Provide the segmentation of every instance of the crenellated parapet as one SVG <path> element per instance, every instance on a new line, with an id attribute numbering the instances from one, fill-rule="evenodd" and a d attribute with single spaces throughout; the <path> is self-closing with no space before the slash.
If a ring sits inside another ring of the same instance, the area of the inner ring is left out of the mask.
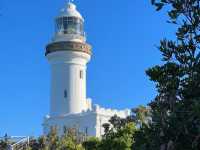
<path id="1" fill-rule="evenodd" d="M 109 109 L 101 107 L 98 105 L 94 105 L 93 107 L 93 111 L 99 114 L 107 116 L 111 116 L 112 118 L 112 116 L 116 115 L 122 118 L 126 118 L 126 117 L 131 115 L 131 110 L 129 109 L 120 110 L 114 109 Z"/>

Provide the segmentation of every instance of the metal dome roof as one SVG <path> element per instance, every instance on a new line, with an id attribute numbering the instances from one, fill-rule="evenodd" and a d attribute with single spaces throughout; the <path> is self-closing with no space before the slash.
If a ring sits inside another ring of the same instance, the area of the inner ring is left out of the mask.
<path id="1" fill-rule="evenodd" d="M 76 6 L 76 5 L 70 2 L 69 2 L 66 7 L 62 9 L 60 15 L 57 17 L 75 17 L 79 18 L 83 20 L 83 18 L 81 14 L 77 11 Z"/>

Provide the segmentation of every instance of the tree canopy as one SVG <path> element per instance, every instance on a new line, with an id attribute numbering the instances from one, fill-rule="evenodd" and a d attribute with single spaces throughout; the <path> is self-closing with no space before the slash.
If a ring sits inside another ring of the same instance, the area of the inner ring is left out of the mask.
<path id="1" fill-rule="evenodd" d="M 160 149 L 161 150 L 196 150 L 200 149 L 200 0 L 151 0 L 152 4 L 156 9 L 158 11 L 165 7 L 168 9 L 167 15 L 169 16 L 169 20 L 166 22 L 173 24 L 176 28 L 176 40 L 163 39 L 160 43 L 159 49 L 162 54 L 163 65 L 158 65 L 147 70 L 146 72 L 150 79 L 155 82 L 158 94 L 154 100 L 149 105 L 152 111 L 152 122 L 149 128 L 145 128 L 140 131 L 140 137 L 142 137 L 145 142 L 138 141 L 140 145 L 136 143 L 137 147 L 150 150 Z"/>

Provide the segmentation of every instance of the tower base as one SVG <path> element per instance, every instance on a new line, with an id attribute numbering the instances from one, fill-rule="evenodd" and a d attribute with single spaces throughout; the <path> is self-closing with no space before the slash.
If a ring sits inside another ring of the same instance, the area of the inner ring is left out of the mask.
<path id="1" fill-rule="evenodd" d="M 46 135 L 51 131 L 51 127 L 56 127 L 58 135 L 60 136 L 63 135 L 65 127 L 66 128 L 71 128 L 75 129 L 79 132 L 88 136 L 99 137 L 101 137 L 104 133 L 104 129 L 102 126 L 103 124 L 108 123 L 109 123 L 110 118 L 114 116 L 115 115 L 119 116 L 117 117 L 125 118 L 130 115 L 130 110 L 128 109 L 120 111 L 102 108 L 97 105 L 93 106 L 92 110 L 88 110 L 88 111 L 77 114 L 68 114 L 61 116 L 54 117 L 46 116 L 43 124 L 44 132 L 45 136 Z"/>

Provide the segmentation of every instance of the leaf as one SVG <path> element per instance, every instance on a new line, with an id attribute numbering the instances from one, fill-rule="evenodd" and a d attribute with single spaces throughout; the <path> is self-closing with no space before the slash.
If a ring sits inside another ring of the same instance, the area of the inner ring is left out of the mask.
<path id="1" fill-rule="evenodd" d="M 200 60 L 200 52 L 199 52 L 196 57 L 196 60 L 198 64 Z"/>
<path id="2" fill-rule="evenodd" d="M 180 15 L 179 14 L 177 11 L 173 10 L 169 12 L 168 13 L 169 17 L 173 20 L 178 19 L 176 18 Z"/>
<path id="3" fill-rule="evenodd" d="M 156 11 L 162 10 L 161 9 L 163 8 L 164 4 L 162 3 L 155 3 L 156 8 L 157 6 Z"/>

